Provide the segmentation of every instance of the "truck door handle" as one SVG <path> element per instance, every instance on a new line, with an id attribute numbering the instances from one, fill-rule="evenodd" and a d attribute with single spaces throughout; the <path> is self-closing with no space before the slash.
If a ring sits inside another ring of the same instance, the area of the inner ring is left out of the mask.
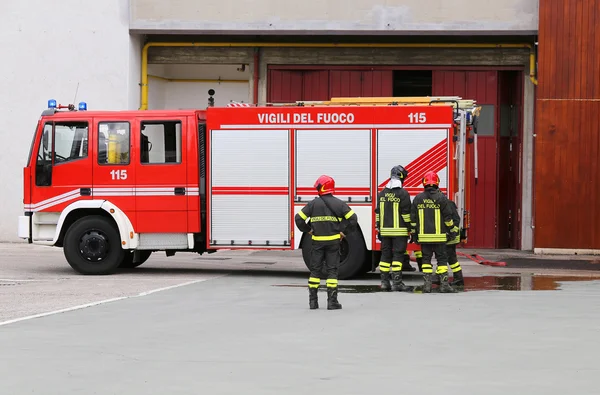
<path id="1" fill-rule="evenodd" d="M 91 188 L 80 188 L 80 195 L 83 196 L 91 196 Z"/>
<path id="2" fill-rule="evenodd" d="M 185 195 L 185 188 L 183 187 L 176 187 L 174 190 L 174 194 L 177 195 Z"/>

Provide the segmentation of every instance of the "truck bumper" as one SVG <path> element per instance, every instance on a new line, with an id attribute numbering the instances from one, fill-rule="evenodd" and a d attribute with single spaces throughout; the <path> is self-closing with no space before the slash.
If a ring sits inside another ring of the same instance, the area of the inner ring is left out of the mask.
<path id="1" fill-rule="evenodd" d="M 19 238 L 28 239 L 31 243 L 31 226 L 30 228 L 31 220 L 30 222 L 31 218 L 30 216 L 19 216 L 18 219 L 18 236 Z"/>

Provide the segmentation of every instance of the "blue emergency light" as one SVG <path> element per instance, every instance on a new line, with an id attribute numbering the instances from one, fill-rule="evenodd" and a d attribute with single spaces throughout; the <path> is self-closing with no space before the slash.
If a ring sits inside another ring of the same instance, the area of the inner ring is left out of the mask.
<path id="1" fill-rule="evenodd" d="M 52 99 L 48 100 L 48 108 L 55 108 L 57 107 L 57 103 L 56 100 Z"/>
<path id="2" fill-rule="evenodd" d="M 81 111 L 86 111 L 87 109 L 87 104 L 84 102 L 80 102 L 78 105 L 78 109 Z"/>

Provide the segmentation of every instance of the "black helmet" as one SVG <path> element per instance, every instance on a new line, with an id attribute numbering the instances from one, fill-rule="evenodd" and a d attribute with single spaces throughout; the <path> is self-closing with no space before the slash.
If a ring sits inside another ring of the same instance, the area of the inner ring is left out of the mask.
<path id="1" fill-rule="evenodd" d="M 403 181 L 407 178 L 408 174 L 407 170 L 402 166 L 400 165 L 396 165 L 398 166 L 394 166 L 391 170 L 391 179 L 398 179 Z"/>

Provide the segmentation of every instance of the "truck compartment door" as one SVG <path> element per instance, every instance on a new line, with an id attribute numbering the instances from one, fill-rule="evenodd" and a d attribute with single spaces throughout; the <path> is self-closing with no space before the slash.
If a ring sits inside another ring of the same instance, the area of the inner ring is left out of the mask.
<path id="1" fill-rule="evenodd" d="M 377 178 L 378 192 L 382 190 L 389 180 L 390 170 L 393 166 L 400 164 L 408 171 L 408 176 L 403 185 L 413 200 L 416 195 L 423 191 L 421 180 L 425 173 L 431 170 L 437 172 L 440 179 L 440 190 L 447 194 L 450 178 L 453 174 L 449 172 L 451 161 L 451 151 L 449 143 L 450 134 L 449 129 L 388 129 L 386 130 L 377 130 Z M 374 250 L 380 250 L 381 245 L 374 231 L 371 236 Z M 373 210 L 377 202 L 375 198 L 373 205 Z"/>
<path id="2" fill-rule="evenodd" d="M 209 246 L 213 248 L 262 247 L 291 248 L 291 238 L 290 213 L 291 208 L 290 183 L 290 131 L 282 129 L 265 130 L 211 129 L 209 139 L 209 154 L 208 185 L 209 201 L 208 215 Z"/>
<path id="3" fill-rule="evenodd" d="M 296 201 L 303 202 L 311 200 L 317 195 L 313 186 L 316 179 L 322 174 L 326 174 L 334 178 L 336 185 L 335 196 L 347 202 L 370 202 L 371 196 L 371 129 L 330 129 L 328 130 L 296 130 Z M 319 148 L 315 150 L 315 144 L 318 140 Z"/>
<path id="4" fill-rule="evenodd" d="M 379 190 L 383 189 L 389 177 L 390 168 L 399 164 L 404 166 L 408 172 L 408 176 L 404 183 L 404 187 L 410 195 L 411 199 L 424 190 L 421 183 L 422 178 L 427 171 L 436 171 L 440 179 L 440 189 L 446 194 L 449 182 L 448 167 L 450 163 L 450 156 L 448 140 L 449 129 L 388 129 L 386 130 L 378 130 L 377 141 L 378 156 L 377 165 L 377 182 Z"/>

